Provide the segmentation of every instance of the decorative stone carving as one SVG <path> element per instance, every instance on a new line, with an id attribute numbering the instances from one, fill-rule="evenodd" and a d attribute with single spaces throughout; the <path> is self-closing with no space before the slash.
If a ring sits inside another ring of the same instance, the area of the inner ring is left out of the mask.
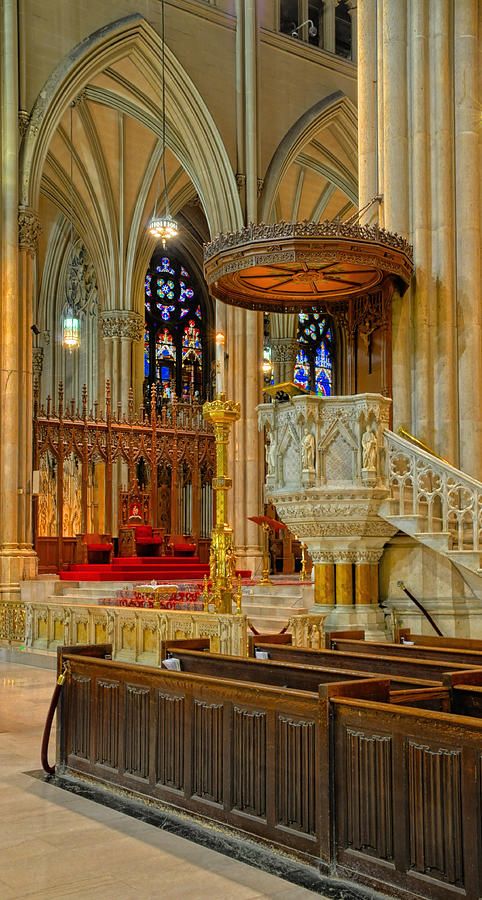
<path id="1" fill-rule="evenodd" d="M 273 362 L 286 363 L 290 363 L 294 364 L 299 348 L 298 342 L 296 339 L 288 338 L 272 338 L 271 344 L 272 356 Z"/>
<path id="2" fill-rule="evenodd" d="M 387 540 L 394 534 L 394 528 L 377 514 L 381 503 L 389 494 L 381 461 L 383 457 L 383 431 L 388 421 L 390 401 L 380 395 L 366 394 L 350 397 L 326 397 L 298 395 L 283 403 L 276 401 L 258 406 L 259 426 L 268 428 L 272 447 L 276 446 L 276 467 L 268 470 L 265 498 L 274 504 L 280 517 L 299 538 L 305 542 L 314 561 L 345 562 L 377 561 Z M 370 484 L 363 476 L 369 472 Z M 363 442 L 363 437 L 368 431 L 368 438 Z"/>
<path id="3" fill-rule="evenodd" d="M 38 379 L 41 376 L 43 368 L 43 360 L 44 352 L 42 347 L 34 347 L 33 350 L 32 363 L 33 373 Z"/>
<path id="4" fill-rule="evenodd" d="M 106 310 L 101 315 L 102 334 L 104 338 L 125 338 L 134 341 L 139 341 L 143 339 L 144 331 L 144 322 L 142 316 L 136 312 L 131 310 Z"/>
<path id="5" fill-rule="evenodd" d="M 29 125 L 30 119 L 29 113 L 25 109 L 20 109 L 18 113 L 18 125 L 19 129 L 20 141 L 22 141 L 27 131 Z"/>
<path id="6" fill-rule="evenodd" d="M 236 173 L 235 178 L 236 178 L 236 182 L 239 193 L 240 193 L 244 190 L 246 183 L 246 175 L 243 173 Z"/>
<path id="7" fill-rule="evenodd" d="M 40 222 L 36 213 L 31 208 L 20 206 L 18 213 L 18 231 L 19 249 L 28 251 L 31 255 L 35 256 L 38 248 L 38 240 L 41 230 Z"/>
<path id="8" fill-rule="evenodd" d="M 88 250 L 82 241 L 77 241 L 72 250 L 68 266 L 66 292 L 71 307 L 77 315 L 96 316 L 98 312 L 98 289 L 96 272 Z"/>

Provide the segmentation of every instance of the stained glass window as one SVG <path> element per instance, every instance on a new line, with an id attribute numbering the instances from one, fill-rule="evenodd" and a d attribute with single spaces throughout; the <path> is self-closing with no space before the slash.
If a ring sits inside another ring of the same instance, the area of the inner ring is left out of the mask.
<path id="1" fill-rule="evenodd" d="M 155 382 L 160 386 L 159 397 L 169 397 L 175 392 L 179 396 L 204 396 L 203 383 L 204 324 L 202 298 L 190 271 L 173 256 L 162 256 L 155 254 L 145 278 L 145 312 L 146 326 L 145 337 L 144 370 L 146 389 Z"/>
<path id="2" fill-rule="evenodd" d="M 294 381 L 304 388 L 325 396 L 330 396 L 333 392 L 333 367 L 334 351 L 333 326 L 330 318 L 315 310 L 299 314 L 298 334 L 299 350 L 296 361 L 294 373 Z"/>

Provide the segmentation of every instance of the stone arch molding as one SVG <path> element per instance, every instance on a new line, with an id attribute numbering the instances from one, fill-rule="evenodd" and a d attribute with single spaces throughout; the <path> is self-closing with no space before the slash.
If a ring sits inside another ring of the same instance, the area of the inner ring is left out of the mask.
<path id="1" fill-rule="evenodd" d="M 34 105 L 22 146 L 20 169 L 20 202 L 23 207 L 38 211 L 42 173 L 50 142 L 67 105 L 78 96 L 92 78 L 107 67 L 133 52 L 149 70 L 160 75 L 161 39 L 153 27 L 139 14 L 134 14 L 105 26 L 80 42 L 53 71 L 41 91 Z M 171 128 L 167 129 L 166 142 L 190 176 L 198 192 L 212 237 L 220 231 L 236 230 L 244 224 L 236 182 L 227 152 L 213 119 L 199 92 L 168 46 L 165 50 L 166 102 L 166 118 L 172 122 L 176 111 L 176 126 L 174 139 L 169 134 Z"/>
<path id="2" fill-rule="evenodd" d="M 317 132 L 331 123 L 335 123 L 343 131 L 345 138 L 352 150 L 354 159 L 357 160 L 357 114 L 356 107 L 340 90 L 324 98 L 309 109 L 293 124 L 276 149 L 266 172 L 260 204 L 260 220 L 269 223 L 276 197 L 287 171 L 305 146 L 316 136 Z M 335 184 L 339 187 L 358 205 L 356 186 L 346 178 L 346 174 L 333 168 L 329 174 Z"/>

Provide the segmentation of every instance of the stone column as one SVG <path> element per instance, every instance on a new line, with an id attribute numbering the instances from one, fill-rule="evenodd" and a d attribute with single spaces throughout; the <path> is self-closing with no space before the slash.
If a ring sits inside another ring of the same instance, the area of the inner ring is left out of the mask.
<path id="1" fill-rule="evenodd" d="M 481 276 L 480 253 L 481 240 L 480 191 L 480 109 L 478 54 L 480 38 L 478 18 L 480 6 L 476 0 L 459 0 L 454 6 L 454 71 L 456 182 L 455 232 L 458 342 L 458 363 L 460 462 L 461 469 L 478 479 L 482 479 L 482 358 L 481 343 L 482 315 L 480 289 Z"/>
<path id="2" fill-rule="evenodd" d="M 272 357 L 274 369 L 274 376 L 275 384 L 293 380 L 294 368 L 299 347 L 297 339 L 298 325 L 298 314 L 279 314 L 275 313 L 270 315 L 271 339 Z"/>
<path id="3" fill-rule="evenodd" d="M 358 159 L 359 175 L 359 208 L 363 207 L 373 197 L 379 193 L 378 173 L 377 126 L 377 45 L 376 0 L 363 0 L 358 11 L 360 27 L 358 31 Z M 378 205 L 374 203 L 362 218 L 362 224 L 375 222 L 378 214 Z"/>
<path id="4" fill-rule="evenodd" d="M 105 364 L 105 371 L 106 379 L 110 379 L 111 385 L 112 409 L 115 414 L 117 410 L 117 403 L 121 404 L 122 411 L 127 413 L 129 389 L 133 383 L 132 360 L 132 348 L 134 343 L 143 340 L 144 332 L 144 322 L 140 314 L 131 310 L 105 310 L 101 315 L 102 334 L 106 343 Z"/>
<path id="5" fill-rule="evenodd" d="M 384 226 L 407 237 L 409 232 L 408 188 L 408 133 L 407 98 L 407 5 L 396 0 L 384 0 L 383 7 L 383 130 L 378 133 L 383 142 L 383 168 Z M 410 298 L 408 293 L 402 298 L 395 292 L 393 298 L 392 364 L 393 374 L 393 415 L 395 428 L 402 424 L 411 426 L 411 370 L 407 362 L 411 357 L 410 326 Z"/>
<path id="6" fill-rule="evenodd" d="M 339 0 L 324 0 L 323 7 L 323 49 L 333 53 L 335 53 L 335 11 L 338 4 Z"/>
<path id="7" fill-rule="evenodd" d="M 352 563 L 337 562 L 335 566 L 336 600 L 336 605 L 353 605 L 353 580 Z"/>
<path id="8" fill-rule="evenodd" d="M 432 383 L 434 375 L 434 326 L 430 285 L 431 253 L 430 208 L 430 137 L 428 129 L 430 119 L 429 100 L 430 71 L 429 66 L 429 7 L 425 0 L 411 0 L 410 63 L 412 72 L 411 89 L 411 155 L 413 160 L 411 185 L 412 207 L 412 237 L 417 268 L 417 288 L 413 311 L 414 319 L 413 339 L 414 343 L 414 418 L 413 425 L 415 434 L 432 447 L 434 443 L 434 413 Z M 437 92 L 439 83 L 437 78 Z"/>
<path id="9" fill-rule="evenodd" d="M 371 603 L 371 567 L 369 563 L 361 562 L 357 562 L 355 566 L 355 601 L 357 605 L 365 605 Z"/>
<path id="10" fill-rule="evenodd" d="M 436 366 L 428 375 L 434 382 L 434 425 L 435 449 L 454 464 L 458 464 L 458 441 L 457 430 L 454 426 L 457 416 L 456 310 L 455 289 L 455 261 L 453 227 L 454 166 L 453 161 L 453 72 L 451 64 L 452 44 L 451 25 L 453 8 L 459 6 L 447 0 L 440 0 L 430 8 L 430 71 L 438 73 L 437 78 L 430 77 L 431 91 L 430 103 L 431 121 L 432 223 L 432 265 L 436 323 L 434 331 Z M 465 179 L 471 181 L 475 174 L 474 170 L 468 168 L 465 172 Z M 416 203 L 423 205 L 424 201 L 420 196 Z M 421 264 L 418 260 L 417 273 L 422 269 Z M 468 215 L 465 207 L 464 218 Z"/>
<path id="11" fill-rule="evenodd" d="M 18 596 L 20 580 L 34 576 L 36 572 L 36 557 L 32 549 L 30 527 L 32 422 L 32 366 L 30 333 L 33 283 L 32 269 L 39 228 L 38 220 L 33 210 L 18 209 L 18 41 L 17 3 L 13 0 L 4 0 L 1 13 L 1 77 L 2 89 L 0 101 L 1 133 L 1 177 L 2 241 L 0 309 L 1 318 L 0 337 L 0 485 L 1 516 L 0 521 L 0 594 L 14 598 Z M 22 259 L 19 264 L 19 242 Z"/>
<path id="12" fill-rule="evenodd" d="M 335 601 L 335 566 L 331 563 L 314 563 L 314 598 L 315 604 L 322 605 L 334 605 Z"/>
<path id="13" fill-rule="evenodd" d="M 257 21 L 256 0 L 244 0 L 244 61 L 245 83 L 245 150 L 246 172 L 246 210 L 248 222 L 256 222 L 258 217 L 257 211 L 258 201 L 258 146 L 257 73 Z"/>

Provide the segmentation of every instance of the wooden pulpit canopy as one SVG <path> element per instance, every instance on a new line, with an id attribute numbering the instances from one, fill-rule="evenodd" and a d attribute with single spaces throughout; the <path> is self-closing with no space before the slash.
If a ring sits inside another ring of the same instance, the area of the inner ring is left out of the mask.
<path id="1" fill-rule="evenodd" d="M 318 224 L 311 222 L 249 225 L 237 233 L 220 234 L 204 247 L 204 273 L 211 292 L 216 298 L 228 304 L 259 311 L 278 312 L 296 312 L 341 301 L 353 300 L 395 286 L 402 294 L 408 285 L 413 271 L 412 247 L 401 236 L 378 227 L 330 221 Z"/>

